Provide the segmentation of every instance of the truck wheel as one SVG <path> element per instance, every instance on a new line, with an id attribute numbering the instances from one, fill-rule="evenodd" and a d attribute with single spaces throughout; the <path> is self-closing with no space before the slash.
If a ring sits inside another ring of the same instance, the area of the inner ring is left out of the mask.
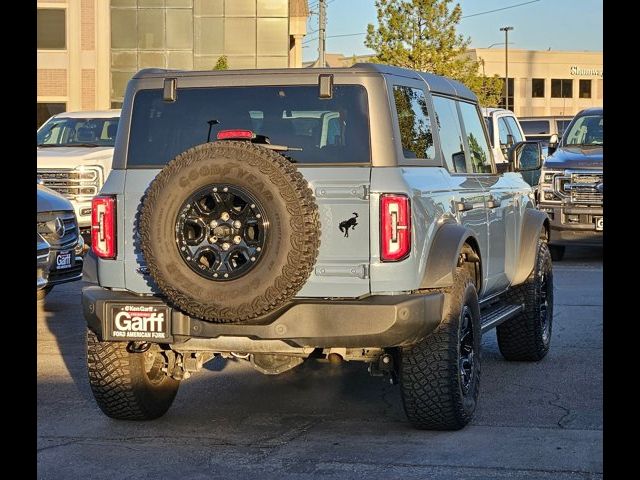
<path id="1" fill-rule="evenodd" d="M 565 252 L 565 246 L 563 245 L 549 245 L 550 255 L 552 260 L 555 261 L 560 261 L 563 259 Z"/>
<path id="2" fill-rule="evenodd" d="M 470 271 L 465 266 L 456 268 L 453 286 L 445 293 L 444 314 L 441 322 L 434 332 L 414 346 L 402 348 L 400 366 L 400 383 L 404 410 L 411 424 L 416 428 L 434 430 L 457 430 L 462 428 L 471 420 L 478 400 L 480 380 L 480 314 L 476 289 Z"/>
<path id="3" fill-rule="evenodd" d="M 170 303 L 194 317 L 215 322 L 242 322 L 276 310 L 293 297 L 306 282 L 316 261 L 320 240 L 320 225 L 317 205 L 307 181 L 287 159 L 273 151 L 246 142 L 222 141 L 196 146 L 175 157 L 152 182 L 143 200 L 140 228 L 141 248 L 151 275 Z"/>
<path id="4" fill-rule="evenodd" d="M 547 243 L 539 239 L 535 268 L 524 284 L 513 287 L 509 299 L 513 303 L 523 303 L 525 307 L 522 313 L 498 326 L 496 330 L 499 349 L 505 359 L 513 361 L 538 361 L 545 357 L 549 349 L 551 336 L 553 313 L 553 277 L 551 256 Z"/>
<path id="5" fill-rule="evenodd" d="M 87 330 L 87 361 L 89 381 L 95 399 L 102 412 L 113 419 L 134 420 L 151 420 L 163 416 L 172 404 L 180 383 L 160 370 L 164 365 L 164 360 L 154 344 L 146 353 L 131 353 L 127 351 L 127 342 L 100 342 L 92 331 Z"/>

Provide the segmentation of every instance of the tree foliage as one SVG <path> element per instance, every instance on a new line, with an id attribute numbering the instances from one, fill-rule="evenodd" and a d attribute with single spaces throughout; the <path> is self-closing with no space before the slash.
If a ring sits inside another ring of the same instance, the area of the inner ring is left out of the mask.
<path id="1" fill-rule="evenodd" d="M 218 58 L 218 59 L 213 69 L 214 70 L 228 70 L 228 61 L 227 56 L 223 55 Z"/>
<path id="2" fill-rule="evenodd" d="M 471 41 L 455 32 L 462 15 L 461 7 L 457 4 L 450 9 L 451 0 L 376 0 L 378 26 L 368 25 L 365 45 L 377 53 L 371 61 L 442 75 L 458 80 L 475 92 L 482 106 L 497 106 L 502 94 L 503 80 L 497 76 L 487 77 L 480 72 L 481 62 L 473 59 L 466 53 Z"/>

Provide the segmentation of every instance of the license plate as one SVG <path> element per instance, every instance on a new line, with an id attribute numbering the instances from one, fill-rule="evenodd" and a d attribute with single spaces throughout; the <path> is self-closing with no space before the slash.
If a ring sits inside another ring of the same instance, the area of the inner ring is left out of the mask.
<path id="1" fill-rule="evenodd" d="M 108 317 L 110 325 L 110 338 L 117 340 L 126 340 L 153 341 L 168 340 L 170 337 L 170 309 L 164 306 L 152 305 L 130 304 L 110 304 L 108 307 Z"/>
<path id="2" fill-rule="evenodd" d="M 596 230 L 601 231 L 603 230 L 603 217 L 597 217 L 596 216 L 595 221 Z"/>
<path id="3" fill-rule="evenodd" d="M 56 253 L 56 270 L 61 270 L 70 268 L 73 266 L 75 258 L 74 257 L 74 250 L 64 250 Z"/>

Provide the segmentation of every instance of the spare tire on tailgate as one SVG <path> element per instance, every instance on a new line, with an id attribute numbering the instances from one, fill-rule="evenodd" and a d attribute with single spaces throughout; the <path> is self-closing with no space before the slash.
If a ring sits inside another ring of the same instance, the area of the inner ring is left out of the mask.
<path id="1" fill-rule="evenodd" d="M 141 248 L 151 275 L 170 303 L 192 316 L 215 322 L 240 322 L 266 314 L 282 306 L 300 290 L 308 278 L 316 261 L 320 240 L 320 224 L 317 206 L 307 182 L 292 164 L 280 154 L 247 142 L 221 141 L 196 146 L 180 154 L 168 163 L 151 184 L 144 198 L 140 223 Z"/>

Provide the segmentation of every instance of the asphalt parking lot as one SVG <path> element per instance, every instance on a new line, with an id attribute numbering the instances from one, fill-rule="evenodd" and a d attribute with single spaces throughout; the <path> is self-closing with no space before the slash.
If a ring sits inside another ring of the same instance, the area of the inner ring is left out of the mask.
<path id="1" fill-rule="evenodd" d="M 474 479 L 533 478 L 561 480 L 602 478 L 602 251 L 598 249 L 567 249 L 565 260 L 554 264 L 555 286 L 555 313 L 550 354 L 540 363 L 510 363 L 503 360 L 498 350 L 494 330 L 483 337 L 483 368 L 479 408 L 471 425 L 459 432 L 429 432 L 412 430 L 404 417 L 398 388 L 368 375 L 365 364 L 356 363 L 339 366 L 310 363 L 277 377 L 262 376 L 245 361 L 216 361 L 183 383 L 174 404 L 165 417 L 152 422 L 119 422 L 105 417 L 94 403 L 85 373 L 85 327 L 80 308 L 80 283 L 57 286 L 44 302 L 38 304 L 37 334 L 38 398 L 38 479 L 89 479 L 166 478 L 203 479 L 347 478 Z"/>

